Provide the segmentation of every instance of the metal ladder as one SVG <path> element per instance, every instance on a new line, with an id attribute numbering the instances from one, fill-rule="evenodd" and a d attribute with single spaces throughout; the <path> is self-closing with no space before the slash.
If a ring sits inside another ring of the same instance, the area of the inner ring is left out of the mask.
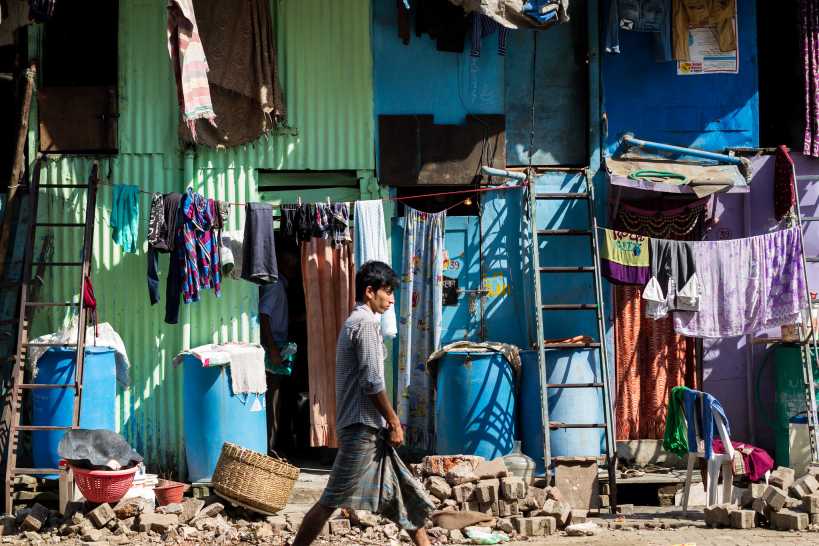
<path id="1" fill-rule="evenodd" d="M 816 403 L 816 389 L 813 372 L 813 364 L 819 364 L 819 342 L 816 331 L 808 324 L 803 323 L 800 328 L 800 342 L 805 400 L 807 412 L 807 420 L 811 450 L 811 459 L 814 463 L 819 462 L 819 426 L 817 422 Z M 797 202 L 795 206 L 796 218 L 799 229 L 804 278 L 804 284 L 808 303 L 810 304 L 810 292 L 809 279 L 807 267 L 809 263 L 819 263 L 819 256 L 806 256 L 804 243 L 806 223 L 819 222 L 819 216 L 802 216 L 798 190 L 799 182 L 819 182 L 819 175 L 811 175 L 797 176 L 794 167 L 794 179 L 796 183 Z"/>
<path id="2" fill-rule="evenodd" d="M 531 177 L 528 188 L 529 223 L 534 281 L 534 290 L 537 344 L 544 443 L 544 455 L 546 471 L 551 472 L 553 460 L 550 447 L 550 431 L 560 429 L 605 429 L 606 453 L 611 512 L 616 513 L 616 472 L 617 460 L 612 415 L 611 397 L 609 387 L 609 368 L 607 358 L 599 249 L 597 239 L 597 223 L 595 215 L 594 184 L 589 179 L 587 168 L 581 170 L 586 191 L 576 192 L 538 193 Z M 602 390 L 604 423 L 584 424 L 555 422 L 550 420 L 549 414 L 547 389 L 559 389 L 582 388 L 596 388 Z M 598 350 L 602 382 L 589 383 L 566 383 L 552 384 L 548 383 L 546 367 L 546 351 L 554 349 L 564 350 L 573 348 L 594 349 Z M 556 311 L 595 311 L 597 327 L 597 340 L 592 342 L 568 343 L 547 343 L 544 334 L 544 313 Z M 541 291 L 542 277 L 555 273 L 592 274 L 594 281 L 594 303 L 561 303 L 543 304 Z M 539 237 L 573 237 L 588 238 L 592 256 L 592 265 L 549 267 L 540 267 Z M 537 203 L 546 200 L 583 200 L 586 204 L 588 219 L 588 229 L 539 229 L 537 222 Z"/>
<path id="3" fill-rule="evenodd" d="M 5 508 L 8 513 L 13 513 L 13 490 L 15 477 L 19 475 L 35 475 L 58 474 L 61 469 L 33 468 L 17 468 L 17 455 L 20 431 L 46 431 L 78 429 L 81 404 L 87 310 L 84 304 L 83 291 L 85 280 L 90 272 L 96 203 L 99 178 L 99 165 L 94 162 L 87 184 L 39 184 L 39 177 L 34 175 L 28 189 L 31 218 L 27 235 L 22 279 L 20 291 L 17 346 L 12 375 L 11 400 L 11 422 L 9 432 L 9 444 L 5 478 Z M 25 364 L 29 348 L 36 345 L 29 342 L 29 332 L 33 310 L 37 308 L 59 308 L 72 307 L 78 308 L 77 344 L 51 343 L 38 343 L 38 347 L 68 346 L 76 348 L 74 376 L 74 382 L 63 384 L 37 384 L 25 382 Z M 72 422 L 70 426 L 20 425 L 24 392 L 35 389 L 72 389 L 74 398 Z M 45 267 L 70 267 L 79 269 L 78 279 L 79 295 L 77 302 L 41 302 L 29 301 L 33 265 L 39 269 Z M 86 191 L 85 223 L 40 222 L 37 217 L 39 194 L 40 189 L 68 188 Z M 83 228 L 82 256 L 80 261 L 60 261 L 34 262 L 34 246 L 38 227 L 49 228 Z"/>

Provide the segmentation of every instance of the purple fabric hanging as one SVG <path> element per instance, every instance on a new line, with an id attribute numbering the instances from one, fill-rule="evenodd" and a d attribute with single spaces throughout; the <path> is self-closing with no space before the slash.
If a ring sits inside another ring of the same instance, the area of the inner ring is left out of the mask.
<path id="1" fill-rule="evenodd" d="M 805 116 L 806 114 L 803 153 L 808 156 L 819 157 L 819 0 L 800 0 L 800 20 L 804 76 L 805 74 Z"/>

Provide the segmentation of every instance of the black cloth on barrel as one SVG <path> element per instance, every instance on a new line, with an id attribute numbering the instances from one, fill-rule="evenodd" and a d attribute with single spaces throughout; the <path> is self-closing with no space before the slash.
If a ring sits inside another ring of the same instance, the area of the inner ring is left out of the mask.
<path id="1" fill-rule="evenodd" d="M 143 461 L 142 456 L 134 450 L 123 437 L 112 431 L 104 429 L 76 429 L 67 431 L 61 440 L 58 449 L 59 456 L 65 459 L 74 466 L 89 469 L 95 469 L 100 466 L 104 469 L 117 470 L 131 467 Z"/>

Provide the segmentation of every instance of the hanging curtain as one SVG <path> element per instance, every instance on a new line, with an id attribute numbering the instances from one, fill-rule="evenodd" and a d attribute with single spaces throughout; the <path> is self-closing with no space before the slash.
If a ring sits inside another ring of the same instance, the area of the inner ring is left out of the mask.
<path id="1" fill-rule="evenodd" d="M 681 385 L 697 389 L 696 340 L 675 334 L 672 315 L 656 320 L 646 316 L 645 304 L 642 298 L 642 287 L 631 285 L 614 285 L 614 320 L 616 395 L 615 404 L 616 436 L 617 440 L 662 439 L 664 434 L 668 395 L 672 387 Z M 700 240 L 708 206 L 707 198 L 682 207 L 664 210 L 662 205 L 638 207 L 622 203 L 614 223 L 618 229 L 653 237 L 682 240 Z"/>
<path id="2" fill-rule="evenodd" d="M 405 429 L 407 446 L 428 451 L 434 449 L 434 409 L 433 384 L 425 368 L 427 358 L 440 347 L 442 316 L 443 262 L 445 212 L 435 213 L 426 213 L 406 207 L 400 297 L 398 376 L 398 415 Z"/>
<path id="3" fill-rule="evenodd" d="M 314 237 L 301 243 L 301 260 L 306 309 L 308 370 L 311 425 L 310 429 L 311 447 L 337 447 L 336 431 L 335 362 L 337 337 L 355 302 L 354 271 L 352 245 L 340 244 L 333 246 L 331 240 Z"/>
<path id="4" fill-rule="evenodd" d="M 805 84 L 805 124 L 803 154 L 819 158 L 819 0 L 800 0 L 800 24 Z"/>

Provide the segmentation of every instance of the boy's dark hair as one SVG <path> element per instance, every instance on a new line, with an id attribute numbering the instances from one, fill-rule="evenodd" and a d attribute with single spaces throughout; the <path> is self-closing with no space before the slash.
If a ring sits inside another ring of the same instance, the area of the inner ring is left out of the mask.
<path id="1" fill-rule="evenodd" d="M 390 288 L 394 291 L 399 287 L 399 278 L 392 268 L 388 265 L 379 261 L 370 261 L 365 263 L 356 274 L 355 280 L 356 296 L 356 302 L 363 302 L 365 291 L 367 287 L 372 287 L 374 291 L 383 288 Z"/>

